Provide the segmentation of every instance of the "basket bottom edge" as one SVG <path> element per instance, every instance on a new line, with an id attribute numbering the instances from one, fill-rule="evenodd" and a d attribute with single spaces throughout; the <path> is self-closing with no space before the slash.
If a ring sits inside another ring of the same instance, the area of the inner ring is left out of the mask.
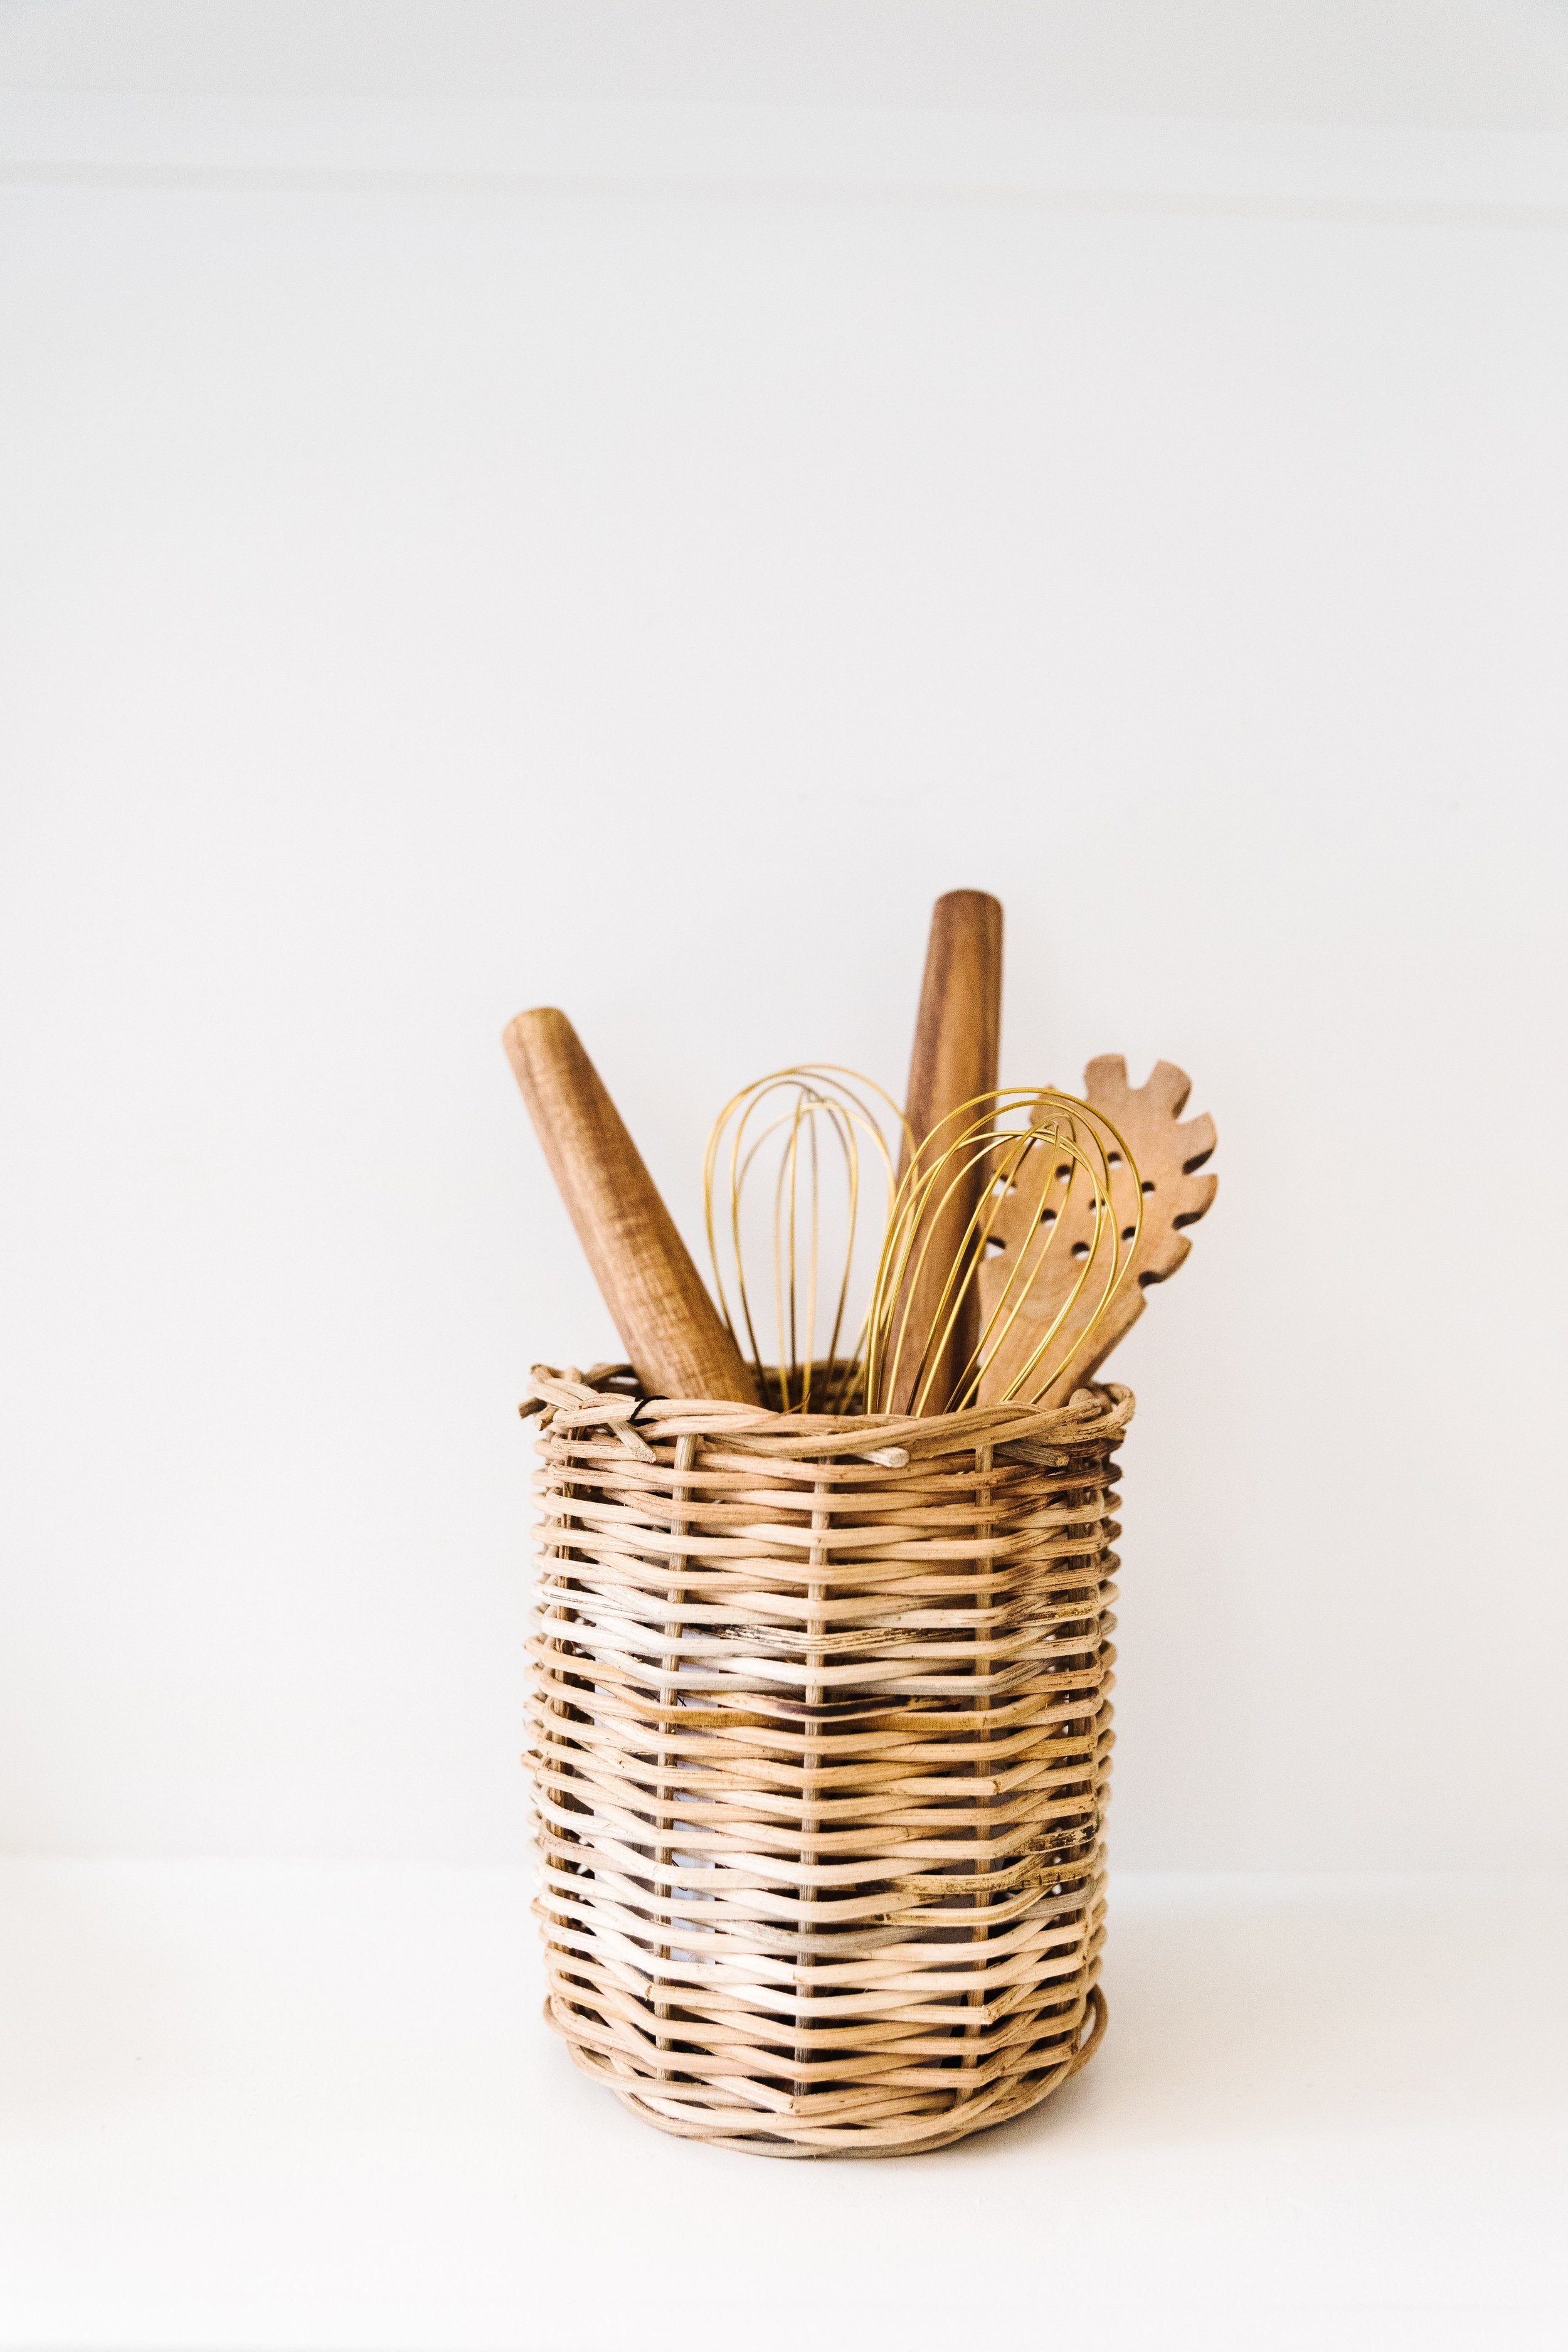
<path id="1" fill-rule="evenodd" d="M 932 2153 L 1015 2120 L 1034 2109 L 1083 2069 L 1098 2051 L 1108 2024 L 1108 2006 L 1100 1986 L 1091 1982 L 1086 1991 L 1087 2034 L 1065 2062 L 1039 2076 L 1026 2076 L 997 2086 L 994 2095 L 981 2096 L 932 2118 L 932 2129 L 891 2138 L 877 2138 L 875 2126 L 824 2128 L 801 2125 L 793 2127 L 783 2118 L 767 2133 L 739 2133 L 671 2116 L 650 2105 L 634 2087 L 575 2042 L 546 2008 L 546 2019 L 566 2042 L 574 2064 L 612 2093 L 640 2121 L 670 2136 L 742 2154 L 789 2160 L 872 2160 Z"/>

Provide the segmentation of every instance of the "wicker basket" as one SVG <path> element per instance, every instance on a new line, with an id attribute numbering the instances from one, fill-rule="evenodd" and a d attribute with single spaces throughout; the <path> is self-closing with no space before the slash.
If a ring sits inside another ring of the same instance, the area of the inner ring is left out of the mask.
<path id="1" fill-rule="evenodd" d="M 1082 1390 L 1066 1409 L 996 1407 L 920 1421 L 785 1416 L 725 1404 L 644 1404 L 625 1372 L 537 1379 L 542 1507 L 532 1698 L 547 2015 L 581 2066 L 663 2130 L 776 2157 L 894 2155 L 934 2149 L 1033 2107 L 1088 2060 L 1102 2033 L 1103 1820 L 1110 1761 L 1113 1456 L 1133 1409 L 1126 1388 Z"/>

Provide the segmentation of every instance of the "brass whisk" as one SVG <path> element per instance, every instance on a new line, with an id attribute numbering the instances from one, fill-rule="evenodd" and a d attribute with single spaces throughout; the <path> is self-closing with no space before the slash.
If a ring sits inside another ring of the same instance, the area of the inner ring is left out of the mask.
<path id="1" fill-rule="evenodd" d="M 860 1391 L 866 1337 L 864 1318 L 851 1318 L 858 1274 L 863 1297 L 868 1255 L 881 1245 L 895 1197 L 897 1162 L 909 1133 L 896 1102 L 872 1081 L 836 1066 L 799 1066 L 771 1074 L 738 1093 L 720 1115 L 710 1136 L 704 1167 L 705 1217 L 719 1305 L 743 1356 L 757 1367 L 763 1403 L 783 1412 L 840 1412 L 854 1409 Z M 747 1278 L 747 1259 L 771 1255 L 772 1332 L 762 1300 Z"/>
<path id="2" fill-rule="evenodd" d="M 893 1202 L 867 1321 L 864 1410 L 928 1414 L 1004 1402 L 1039 1402 L 1085 1351 L 1130 1267 L 1142 1222 L 1142 1188 L 1126 1143 L 1106 1118 L 1078 1098 L 1051 1090 L 1005 1089 L 977 1097 L 940 1121 L 910 1160 Z M 931 1254 L 952 1201 L 978 1197 L 957 1246 L 937 1263 Z M 979 1336 L 954 1371 L 942 1369 L 973 1302 Z M 1112 1171 L 1121 1200 L 1112 1201 Z"/>

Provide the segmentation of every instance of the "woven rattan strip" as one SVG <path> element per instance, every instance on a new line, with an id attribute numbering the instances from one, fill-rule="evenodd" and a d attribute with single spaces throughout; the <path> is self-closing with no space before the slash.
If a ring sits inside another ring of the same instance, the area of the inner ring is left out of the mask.
<path id="1" fill-rule="evenodd" d="M 626 1374 L 605 1367 L 588 1376 L 538 1376 L 542 1511 L 532 1690 L 541 1919 L 548 1962 L 547 2015 L 579 2064 L 658 2127 L 740 2149 L 790 2158 L 931 2150 L 1033 2107 L 1085 2062 L 1102 2031 L 1103 1821 L 1110 1759 L 1114 1453 L 1133 1409 L 1126 1388 L 1097 1387 L 1054 1411 L 1007 1405 L 914 1421 L 780 1416 L 740 1406 L 641 1402 Z"/>

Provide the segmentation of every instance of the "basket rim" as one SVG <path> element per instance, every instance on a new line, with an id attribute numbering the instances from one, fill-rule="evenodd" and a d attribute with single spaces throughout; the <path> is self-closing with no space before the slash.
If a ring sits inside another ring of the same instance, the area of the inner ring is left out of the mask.
<path id="1" fill-rule="evenodd" d="M 721 1400 L 649 1398 L 628 1363 L 600 1363 L 583 1373 L 540 1364 L 531 1367 L 531 1389 L 517 1409 L 524 1421 L 537 1416 L 541 1430 L 584 1439 L 598 1429 L 643 1459 L 655 1460 L 653 1444 L 687 1438 L 720 1439 L 738 1451 L 803 1460 L 848 1454 L 889 1468 L 901 1468 L 916 1458 L 997 1446 L 1081 1444 L 1120 1435 L 1132 1417 L 1136 1404 L 1131 1389 L 1116 1382 L 1085 1382 L 1063 1406 L 1000 1404 L 923 1417 L 868 1414 L 802 1414 Z"/>

